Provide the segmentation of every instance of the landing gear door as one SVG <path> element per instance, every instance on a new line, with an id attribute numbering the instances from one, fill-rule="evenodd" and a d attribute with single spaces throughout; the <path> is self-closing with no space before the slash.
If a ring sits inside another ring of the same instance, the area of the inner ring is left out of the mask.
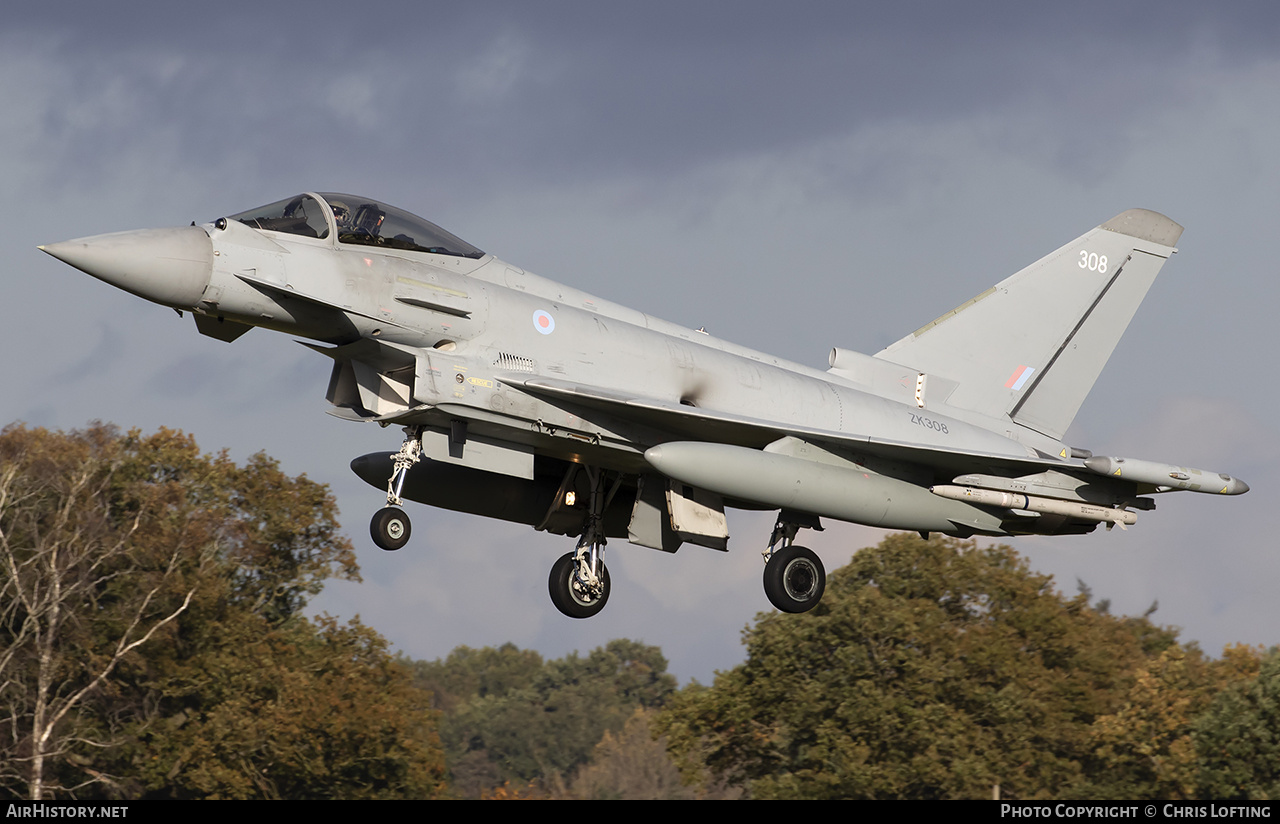
<path id="1" fill-rule="evenodd" d="M 684 541 L 673 531 L 667 508 L 664 479 L 656 476 L 640 476 L 638 483 L 637 495 L 628 530 L 628 538 L 631 543 L 672 553 L 676 552 Z"/>
<path id="2" fill-rule="evenodd" d="M 666 497 L 671 519 L 671 527 L 684 541 L 709 548 L 727 551 L 728 533 L 722 498 L 718 495 L 683 484 L 674 480 L 669 483 Z"/>

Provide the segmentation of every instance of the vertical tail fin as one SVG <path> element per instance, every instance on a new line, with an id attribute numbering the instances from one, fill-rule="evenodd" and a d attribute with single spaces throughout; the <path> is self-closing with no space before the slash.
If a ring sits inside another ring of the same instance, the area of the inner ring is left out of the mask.
<path id="1" fill-rule="evenodd" d="M 997 417 L 1006 415 L 1014 421 L 1059 440 L 1069 426 L 1166 259 L 1172 254 L 1184 228 L 1158 212 L 1136 209 L 1122 213 L 879 352 L 875 357 L 958 382 L 946 403 Z"/>

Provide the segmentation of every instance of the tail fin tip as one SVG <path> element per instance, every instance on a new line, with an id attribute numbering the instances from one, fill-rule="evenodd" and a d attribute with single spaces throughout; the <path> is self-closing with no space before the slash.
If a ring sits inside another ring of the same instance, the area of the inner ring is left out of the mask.
<path id="1" fill-rule="evenodd" d="M 1184 227 L 1162 214 L 1154 211 L 1143 209 L 1130 209 L 1101 224 L 1101 228 L 1153 243 L 1171 247 L 1176 246 Z"/>

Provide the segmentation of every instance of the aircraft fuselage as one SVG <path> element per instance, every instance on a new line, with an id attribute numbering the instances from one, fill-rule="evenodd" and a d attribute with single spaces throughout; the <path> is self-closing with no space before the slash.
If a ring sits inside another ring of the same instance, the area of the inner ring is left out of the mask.
<path id="1" fill-rule="evenodd" d="M 326 397 L 339 417 L 407 427 L 400 453 L 358 457 L 352 468 L 374 486 L 388 478 L 388 508 L 374 517 L 373 537 L 384 548 L 398 548 L 408 536 L 408 518 L 396 507 L 403 497 L 582 537 L 572 562 L 558 562 L 549 585 L 556 605 L 575 618 L 595 613 L 607 599 L 608 581 L 600 557 L 606 534 L 672 552 L 684 542 L 725 549 L 724 506 L 780 509 L 771 545 L 783 544 L 764 579 L 772 602 L 790 612 L 811 608 L 820 597 L 825 576 L 815 555 L 791 543 L 798 528 L 818 526 L 819 516 L 949 535 L 1090 532 L 1098 523 L 1133 524 L 1131 508 L 1154 508 L 1141 494 L 1177 489 L 1239 494 L 1248 487 L 1229 476 L 1147 462 L 1101 459 L 1064 445 L 1061 436 L 1182 229 L 1158 213 L 1132 209 L 872 357 L 833 348 L 828 371 L 815 370 L 663 321 L 517 268 L 408 213 L 351 195 L 309 194 L 200 226 L 119 233 L 41 247 L 74 266 L 134 294 L 194 315 L 200 333 L 230 342 L 256 325 L 305 338 L 334 364 Z M 1005 324 L 1016 332 L 1007 344 L 997 336 Z"/>

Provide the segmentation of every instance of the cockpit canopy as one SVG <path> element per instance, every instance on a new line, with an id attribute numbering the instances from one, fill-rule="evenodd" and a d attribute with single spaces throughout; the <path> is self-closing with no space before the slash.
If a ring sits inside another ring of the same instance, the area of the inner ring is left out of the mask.
<path id="1" fill-rule="evenodd" d="M 412 214 L 364 197 L 337 193 L 308 193 L 233 215 L 229 217 L 256 229 L 287 233 L 311 238 L 324 239 L 335 235 L 339 243 L 432 253 L 477 259 L 484 256 L 483 252 L 432 223 Z"/>

